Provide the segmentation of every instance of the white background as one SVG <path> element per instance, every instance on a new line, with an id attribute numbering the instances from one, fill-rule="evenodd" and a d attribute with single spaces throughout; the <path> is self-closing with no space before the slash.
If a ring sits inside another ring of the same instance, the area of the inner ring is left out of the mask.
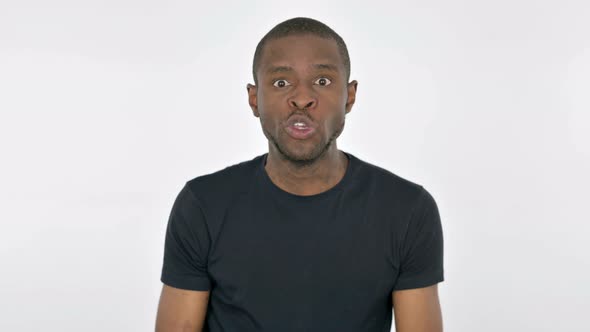
<path id="1" fill-rule="evenodd" d="M 590 331 L 587 315 L 590 304 L 590 212 L 590 4 L 586 1 L 398 1 L 378 2 L 258 1 L 228 2 L 110 0 L 92 1 L 1 1 L 0 10 L 0 270 L 0 331 L 153 331 L 159 291 L 165 226 L 175 196 L 187 180 L 266 153 L 267 143 L 247 104 L 246 84 L 251 81 L 251 60 L 258 40 L 277 23 L 297 15 L 319 19 L 335 29 L 348 43 L 352 64 L 352 78 L 359 81 L 357 100 L 339 142 L 339 148 L 424 186 L 438 201 L 445 237 L 445 280 L 439 287 L 446 331 Z"/>

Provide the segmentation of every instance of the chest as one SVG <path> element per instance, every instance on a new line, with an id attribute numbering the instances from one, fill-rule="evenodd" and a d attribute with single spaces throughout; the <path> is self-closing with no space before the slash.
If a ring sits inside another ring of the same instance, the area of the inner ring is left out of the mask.
<path id="1" fill-rule="evenodd" d="M 268 204 L 262 208 L 250 198 L 237 203 L 225 214 L 221 230 L 215 241 L 209 260 L 208 268 L 214 284 L 214 295 L 228 304 L 265 312 L 272 308 L 275 315 L 284 307 L 286 316 L 300 315 L 309 317 L 321 307 L 327 316 L 326 308 L 331 308 L 335 316 L 358 310 L 365 310 L 376 305 L 386 306 L 397 275 L 393 264 L 391 226 L 386 214 L 363 201 L 345 205 L 339 200 L 328 201 L 309 207 L 288 207 L 277 204 Z"/>

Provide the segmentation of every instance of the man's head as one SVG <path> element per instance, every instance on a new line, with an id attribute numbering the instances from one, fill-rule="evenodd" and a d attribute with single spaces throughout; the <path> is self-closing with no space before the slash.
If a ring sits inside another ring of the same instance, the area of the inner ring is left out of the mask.
<path id="1" fill-rule="evenodd" d="M 327 39 L 331 39 L 335 41 L 338 46 L 338 48 L 346 74 L 346 80 L 350 80 L 350 60 L 347 47 L 343 39 L 335 31 L 325 24 L 319 21 L 310 18 L 296 17 L 285 21 L 277 25 L 266 34 L 259 42 L 256 48 L 253 61 L 252 71 L 255 84 L 258 84 L 258 79 L 257 70 L 260 64 L 260 59 L 264 48 L 268 41 L 294 35 L 303 35 L 308 34 Z"/>
<path id="2" fill-rule="evenodd" d="M 331 149 L 337 150 L 335 141 L 344 128 L 345 116 L 351 109 L 354 103 L 357 84 L 356 80 L 348 83 L 350 72 L 350 63 L 345 43 L 334 31 L 321 22 L 306 18 L 295 18 L 279 24 L 263 37 L 256 50 L 253 63 L 253 73 L 256 86 L 248 84 L 249 103 L 255 116 L 260 118 L 263 131 L 269 142 L 269 153 L 276 154 L 281 158 L 302 166 L 313 163 Z"/>

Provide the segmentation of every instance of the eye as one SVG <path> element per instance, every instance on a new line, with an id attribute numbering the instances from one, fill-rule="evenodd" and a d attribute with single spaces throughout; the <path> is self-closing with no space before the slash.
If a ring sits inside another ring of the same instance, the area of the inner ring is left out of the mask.
<path id="1" fill-rule="evenodd" d="M 326 86 L 330 84 L 331 84 L 331 80 L 327 78 L 323 77 L 319 77 L 314 83 L 315 84 L 317 84 L 321 86 Z"/>
<path id="2" fill-rule="evenodd" d="M 289 82 L 283 79 L 280 79 L 273 82 L 273 86 L 281 88 L 287 86 L 292 85 Z"/>

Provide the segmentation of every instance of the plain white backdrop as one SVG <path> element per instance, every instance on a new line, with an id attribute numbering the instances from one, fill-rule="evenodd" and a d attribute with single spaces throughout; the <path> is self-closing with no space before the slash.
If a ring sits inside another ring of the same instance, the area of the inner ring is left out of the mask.
<path id="1" fill-rule="evenodd" d="M 352 65 L 352 79 L 359 80 L 357 100 L 338 143 L 339 148 L 424 186 L 438 201 L 445 239 L 445 281 L 439 285 L 445 331 L 459 332 L 526 331 L 587 331 L 590 302 L 590 44 L 590 4 L 586 1 L 501 0 L 497 1 L 264 1 L 236 2 L 107 0 L 95 1 L 0 1 L 0 331 L 153 331 L 159 291 L 165 226 L 174 198 L 186 181 L 267 152 L 267 142 L 247 103 L 246 84 L 251 82 L 251 63 L 256 43 L 271 27 L 286 19 L 302 15 L 321 20 L 337 31 L 348 44 Z"/>

